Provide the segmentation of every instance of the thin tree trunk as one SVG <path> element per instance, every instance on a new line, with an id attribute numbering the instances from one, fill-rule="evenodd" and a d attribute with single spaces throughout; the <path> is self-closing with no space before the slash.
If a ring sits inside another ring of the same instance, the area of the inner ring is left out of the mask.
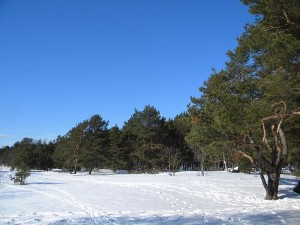
<path id="1" fill-rule="evenodd" d="M 201 162 L 201 175 L 204 176 L 204 157 L 202 157 Z"/>
<path id="2" fill-rule="evenodd" d="M 223 153 L 223 158 L 224 170 L 227 171 L 227 165 L 224 152 Z"/>
<path id="3" fill-rule="evenodd" d="M 171 163 L 171 156 L 169 154 L 168 158 L 169 156 L 168 162 L 169 160 L 169 173 L 172 177 Z"/>
<path id="4" fill-rule="evenodd" d="M 74 174 L 78 173 L 77 172 L 77 161 L 78 163 L 77 157 L 74 162 Z"/>

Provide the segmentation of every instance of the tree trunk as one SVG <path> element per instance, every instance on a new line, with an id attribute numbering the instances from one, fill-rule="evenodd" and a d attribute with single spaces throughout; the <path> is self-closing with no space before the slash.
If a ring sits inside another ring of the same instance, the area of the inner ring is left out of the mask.
<path id="1" fill-rule="evenodd" d="M 169 166 L 169 172 L 171 176 L 171 162 L 170 155 L 168 160 L 169 162 L 168 161 Z"/>
<path id="2" fill-rule="evenodd" d="M 272 127 L 272 131 L 275 143 L 275 146 L 270 146 L 267 139 L 265 134 L 263 139 L 264 143 L 269 151 L 270 157 L 269 159 L 263 155 L 263 146 L 256 144 L 253 137 L 250 137 L 250 143 L 253 144 L 253 148 L 258 158 L 258 167 L 260 172 L 260 176 L 265 190 L 266 190 L 266 195 L 265 200 L 278 200 L 278 192 L 280 176 L 281 170 L 287 159 L 287 145 L 285 136 L 283 131 L 279 125 L 276 133 L 273 125 Z M 266 174 L 268 178 L 268 183 L 265 179 L 264 174 Z M 263 125 L 263 129 L 265 133 L 265 127 Z"/>
<path id="3" fill-rule="evenodd" d="M 201 162 L 201 175 L 204 176 L 204 157 L 202 157 Z"/>
<path id="4" fill-rule="evenodd" d="M 223 153 L 223 162 L 224 168 L 223 168 L 226 172 L 227 170 L 227 165 L 224 152 Z"/>
<path id="5" fill-rule="evenodd" d="M 266 190 L 266 195 L 265 199 L 268 200 L 277 200 L 278 198 L 278 194 L 279 184 L 280 174 L 276 173 L 268 173 L 268 184 Z"/>
<path id="6" fill-rule="evenodd" d="M 77 172 L 77 163 L 78 161 L 76 157 L 74 164 L 74 174 L 78 173 Z"/>
<path id="7" fill-rule="evenodd" d="M 267 182 L 264 175 L 264 173 L 261 167 L 260 168 L 260 175 L 264 188 L 266 192 L 266 196 L 265 199 L 268 200 L 277 200 L 278 198 L 278 193 L 280 176 L 280 172 L 265 172 L 267 175 L 267 180 L 268 178 Z"/>

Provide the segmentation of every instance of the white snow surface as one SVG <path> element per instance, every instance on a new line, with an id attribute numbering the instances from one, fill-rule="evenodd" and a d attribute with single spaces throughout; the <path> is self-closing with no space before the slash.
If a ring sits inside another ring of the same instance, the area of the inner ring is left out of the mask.
<path id="1" fill-rule="evenodd" d="M 89 175 L 85 173 L 74 174 L 51 172 L 33 172 L 27 179 L 28 184 L 22 186 L 13 184 L 9 178 L 12 173 L 8 168 L 0 167 L 0 224 L 61 225 L 78 225 L 113 224 L 117 225 L 148 224 L 170 225 L 195 224 L 300 224 L 300 195 L 291 191 L 297 183 L 297 179 L 291 175 L 282 175 L 280 183 L 280 191 L 279 200 L 275 201 L 264 200 L 265 193 L 258 175 L 226 172 L 209 172 L 204 176 L 198 176 L 196 172 L 179 172 L 174 176 L 169 176 L 168 173 L 153 174 L 105 174 L 101 173 Z"/>

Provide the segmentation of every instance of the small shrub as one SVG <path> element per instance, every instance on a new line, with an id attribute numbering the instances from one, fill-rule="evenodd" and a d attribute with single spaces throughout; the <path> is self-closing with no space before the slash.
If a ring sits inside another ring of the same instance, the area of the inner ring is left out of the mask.
<path id="1" fill-rule="evenodd" d="M 25 166 L 21 166 L 20 168 L 17 168 L 17 170 L 14 176 L 11 177 L 11 180 L 13 180 L 15 184 L 24 185 L 27 183 L 25 181 L 28 176 L 30 176 L 30 170 L 29 168 Z"/>

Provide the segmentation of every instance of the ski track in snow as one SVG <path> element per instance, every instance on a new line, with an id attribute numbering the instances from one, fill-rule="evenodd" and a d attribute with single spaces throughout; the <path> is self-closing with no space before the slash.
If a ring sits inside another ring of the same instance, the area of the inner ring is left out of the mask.
<path id="1" fill-rule="evenodd" d="M 238 178 L 235 185 L 230 179 L 220 178 L 190 176 L 180 177 L 178 183 L 174 183 L 170 178 L 166 176 L 167 181 L 152 180 L 153 175 L 149 175 L 150 178 L 146 180 L 138 180 L 141 176 L 136 176 L 137 181 L 127 181 L 120 176 L 121 179 L 114 179 L 114 176 L 109 177 L 103 176 L 89 176 L 62 174 L 56 174 L 44 172 L 32 174 L 31 178 L 34 182 L 30 185 L 18 186 L 10 184 L 9 179 L 9 172 L 0 171 L 1 188 L 24 191 L 29 195 L 32 193 L 44 196 L 57 201 L 63 204 L 73 206 L 80 211 L 45 212 L 19 213 L 12 213 L 7 215 L 3 215 L 0 209 L 0 224 L 51 224 L 55 225 L 78 224 L 92 224 L 96 225 L 121 224 L 186 224 L 235 224 L 251 224 L 251 216 L 260 213 L 272 214 L 278 224 L 291 224 L 277 212 L 280 210 L 300 210 L 299 198 L 293 199 L 282 199 L 276 202 L 263 200 L 262 195 L 252 192 L 251 189 L 244 189 L 241 185 L 246 185 L 256 187 L 260 183 L 256 182 L 251 183 L 250 178 L 246 183 L 240 184 Z M 85 186 L 102 186 L 126 190 L 130 193 L 139 193 L 146 196 L 145 198 L 167 202 L 169 208 L 157 210 L 150 207 L 148 211 L 133 211 L 129 210 L 109 211 L 99 208 L 92 202 L 88 202 L 75 192 L 70 192 L 70 187 L 75 188 L 78 183 Z M 50 183 L 58 180 L 63 185 L 55 185 Z M 215 209 L 205 207 L 205 202 Z M 33 184 L 43 184 L 39 186 Z M 281 200 L 281 205 L 277 203 Z M 242 216 L 244 213 L 248 217 Z M 283 204 L 286 202 L 290 204 Z"/>
<path id="2" fill-rule="evenodd" d="M 25 186 L 7 185 L 5 186 L 7 186 L 14 189 L 25 190 L 29 192 L 32 192 L 44 195 L 50 198 L 60 201 L 60 202 L 72 205 L 82 210 L 88 215 L 95 225 L 113 224 L 110 219 L 104 212 L 100 212 L 95 210 L 90 207 L 86 206 L 83 202 L 79 201 L 75 196 L 68 192 L 58 188 L 47 185 L 47 187 L 51 187 L 49 189 L 55 190 L 60 193 L 63 194 L 62 196 L 58 194 L 51 193 L 48 191 L 43 191 L 39 190 L 31 189 Z"/>
<path id="3" fill-rule="evenodd" d="M 76 206 L 77 206 L 83 210 L 87 213 L 94 223 L 95 224 L 111 224 L 109 217 L 102 212 L 100 216 L 98 216 L 98 212 L 97 212 L 93 209 L 92 208 L 87 206 L 82 202 L 78 200 L 75 196 L 68 192 L 57 188 L 55 187 L 52 188 L 62 193 L 69 198 L 74 202 Z"/>

